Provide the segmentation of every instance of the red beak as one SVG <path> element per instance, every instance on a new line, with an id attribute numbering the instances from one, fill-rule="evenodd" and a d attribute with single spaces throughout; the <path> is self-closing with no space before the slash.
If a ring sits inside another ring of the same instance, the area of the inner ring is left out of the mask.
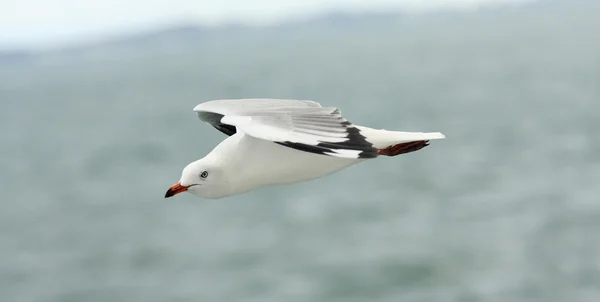
<path id="1" fill-rule="evenodd" d="M 179 183 L 176 184 L 169 188 L 165 195 L 165 198 L 168 198 L 178 194 L 184 192 L 188 190 L 189 186 L 183 186 Z"/>

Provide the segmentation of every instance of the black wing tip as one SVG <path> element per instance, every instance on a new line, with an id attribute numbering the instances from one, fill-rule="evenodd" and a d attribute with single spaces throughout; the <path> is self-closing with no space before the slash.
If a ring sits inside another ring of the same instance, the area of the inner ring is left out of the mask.
<path id="1" fill-rule="evenodd" d="M 347 127 L 347 140 L 343 142 L 319 142 L 318 144 L 314 145 L 288 141 L 276 142 L 278 144 L 301 151 L 322 155 L 333 156 L 332 154 L 338 153 L 337 150 L 345 150 L 362 151 L 355 157 L 361 159 L 374 158 L 378 156 L 378 149 L 374 148 L 372 144 L 366 140 L 366 138 L 361 134 L 359 129 L 355 127 Z M 351 125 L 348 121 L 346 125 Z"/>
<path id="2" fill-rule="evenodd" d="M 200 120 L 208 123 L 221 132 L 229 136 L 235 135 L 238 129 L 234 126 L 222 123 L 221 120 L 224 116 L 224 115 L 212 112 L 206 111 L 196 111 Z"/>
<path id="3" fill-rule="evenodd" d="M 359 150 L 340 147 L 326 147 L 321 144 L 315 145 L 286 141 L 280 142 L 276 141 L 277 144 L 294 149 L 301 151 L 320 155 L 331 156 L 335 156 L 334 154 L 338 153 L 339 154 L 338 150 Z M 378 156 L 377 149 L 371 150 L 364 150 L 358 154 L 355 158 L 360 159 L 374 158 Z"/>
<path id="4" fill-rule="evenodd" d="M 331 151 L 332 150 L 319 146 L 306 144 L 288 141 L 286 141 L 280 142 L 276 141 L 277 144 L 295 149 L 301 151 L 318 154 L 323 155 L 327 155 L 326 151 L 327 152 Z"/>

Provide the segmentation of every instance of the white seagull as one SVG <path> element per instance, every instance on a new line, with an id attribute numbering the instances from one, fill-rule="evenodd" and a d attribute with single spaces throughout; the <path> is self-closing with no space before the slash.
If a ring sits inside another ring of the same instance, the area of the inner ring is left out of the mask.
<path id="1" fill-rule="evenodd" d="M 318 102 L 303 100 L 269 99 L 231 99 L 209 101 L 197 105 L 194 109 L 201 121 L 208 123 L 218 130 L 229 136 L 204 157 L 187 165 L 183 170 L 179 182 L 167 190 L 165 199 L 185 191 L 205 198 L 215 199 L 243 193 L 266 186 L 294 183 L 322 177 L 348 167 L 379 156 L 394 156 L 419 150 L 428 145 L 429 140 L 446 138 L 443 134 L 438 132 L 405 132 L 381 130 L 352 124 L 344 118 L 338 108 L 322 107 Z"/>

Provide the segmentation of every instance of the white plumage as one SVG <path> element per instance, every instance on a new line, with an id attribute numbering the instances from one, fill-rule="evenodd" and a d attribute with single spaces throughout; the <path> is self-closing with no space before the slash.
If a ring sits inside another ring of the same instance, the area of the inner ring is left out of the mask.
<path id="1" fill-rule="evenodd" d="M 274 99 L 234 99 L 230 100 L 215 100 L 199 104 L 194 109 L 200 119 L 229 136 L 204 158 L 191 163 L 183 170 L 180 181 L 167 191 L 166 198 L 185 191 L 208 198 L 218 198 L 238 194 L 269 185 L 292 183 L 321 177 L 365 160 L 383 155 L 392 156 L 415 151 L 427 146 L 428 140 L 445 138 L 443 134 L 436 132 L 428 133 L 379 130 L 353 124 L 344 118 L 338 108 L 324 107 L 315 101 Z"/>

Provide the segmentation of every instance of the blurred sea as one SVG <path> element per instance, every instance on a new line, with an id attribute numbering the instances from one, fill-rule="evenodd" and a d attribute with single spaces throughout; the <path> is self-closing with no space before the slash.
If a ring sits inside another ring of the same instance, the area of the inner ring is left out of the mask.
<path id="1" fill-rule="evenodd" d="M 0 301 L 393 301 L 600 301 L 600 76 L 600 18 L 586 10 L 530 16 L 528 9 L 507 14 L 477 13 L 456 17 L 418 17 L 395 29 L 308 33 L 280 40 L 211 45 L 179 53 L 70 63 L 0 68 L 1 185 L 0 238 Z M 266 97 L 312 99 L 329 106 L 339 106 L 350 121 L 372 127 L 410 131 L 442 131 L 447 137 L 416 153 L 369 161 L 324 178 L 295 185 L 272 187 L 220 200 L 204 200 L 185 193 L 167 201 L 162 198 L 186 164 L 205 155 L 225 136 L 199 121 L 191 109 L 200 102 L 218 98 Z"/>

